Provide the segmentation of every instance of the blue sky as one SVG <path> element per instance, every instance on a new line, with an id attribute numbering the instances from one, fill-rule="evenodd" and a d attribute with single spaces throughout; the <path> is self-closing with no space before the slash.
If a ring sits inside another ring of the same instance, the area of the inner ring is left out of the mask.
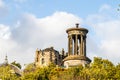
<path id="1" fill-rule="evenodd" d="M 26 64 L 32 62 L 34 62 L 35 52 L 36 48 L 43 49 L 48 47 L 53 46 L 59 51 L 63 48 L 65 48 L 66 53 L 67 51 L 67 35 L 65 31 L 67 28 L 74 27 L 76 23 L 80 23 L 80 26 L 89 29 L 89 31 L 87 41 L 87 54 L 92 60 L 94 56 L 97 56 L 105 58 L 110 60 L 114 63 L 117 64 L 120 60 L 120 49 L 119 51 L 120 43 L 119 33 L 120 27 L 119 29 L 120 23 L 120 13 L 117 9 L 120 2 L 119 0 L 68 0 L 46 0 L 0 0 L 0 63 L 2 63 L 6 54 L 8 55 L 9 62 L 16 60 L 16 61 L 21 63 L 22 64 Z"/>
<path id="2" fill-rule="evenodd" d="M 98 10 L 102 5 L 106 4 L 110 5 L 115 8 L 119 7 L 118 6 L 119 0 L 92 0 L 91 1 L 85 0 L 84 1 L 80 0 L 74 1 L 75 0 L 67 1 L 69 0 L 64 1 L 56 0 L 47 0 L 49 1 L 43 0 L 45 1 L 41 0 L 11 0 L 13 1 L 8 0 L 4 0 L 4 3 L 8 5 L 5 6 L 8 8 L 8 12 L 9 14 L 5 17 L 4 21 L 3 19 L 0 20 L 11 24 L 10 20 L 15 20 L 15 18 L 19 18 L 20 15 L 24 13 L 30 13 L 35 15 L 40 18 L 50 15 L 57 11 L 63 11 L 74 14 L 83 18 L 87 17 L 89 14 L 93 14 L 98 12 Z"/>

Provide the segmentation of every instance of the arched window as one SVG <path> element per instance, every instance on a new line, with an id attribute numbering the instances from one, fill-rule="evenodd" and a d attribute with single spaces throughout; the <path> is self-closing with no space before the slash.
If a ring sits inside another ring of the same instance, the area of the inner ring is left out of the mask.
<path id="1" fill-rule="evenodd" d="M 43 57 L 41 62 L 43 65 L 45 61 Z"/>

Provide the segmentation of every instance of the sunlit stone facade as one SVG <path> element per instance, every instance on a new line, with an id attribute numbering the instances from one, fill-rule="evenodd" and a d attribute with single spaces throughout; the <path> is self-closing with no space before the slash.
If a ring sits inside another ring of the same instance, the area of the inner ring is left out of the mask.
<path id="1" fill-rule="evenodd" d="M 53 64 L 60 66 L 62 62 L 64 53 L 64 52 L 63 50 L 61 54 L 56 50 L 52 47 L 48 48 L 47 48 L 43 50 L 39 50 L 37 49 L 36 51 L 35 64 L 37 67 L 42 67 L 47 66 L 51 63 L 55 63 Z"/>
<path id="2" fill-rule="evenodd" d="M 91 61 L 86 55 L 86 40 L 87 36 L 86 36 L 88 32 L 88 30 L 84 28 L 79 28 L 79 23 L 78 25 L 77 23 L 75 28 L 70 28 L 65 31 L 68 33 L 68 56 L 63 60 L 65 68 L 66 67 L 81 65 L 85 66 L 85 65 L 90 63 Z"/>

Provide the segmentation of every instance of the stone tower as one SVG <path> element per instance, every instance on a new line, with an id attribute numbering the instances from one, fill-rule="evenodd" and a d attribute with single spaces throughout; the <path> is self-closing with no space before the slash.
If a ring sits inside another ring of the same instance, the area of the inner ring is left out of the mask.
<path id="1" fill-rule="evenodd" d="M 79 23 L 78 25 L 77 23 L 75 28 L 70 28 L 66 30 L 66 31 L 68 35 L 68 56 L 63 60 L 64 64 L 65 67 L 69 67 L 81 65 L 85 66 L 85 64 L 89 64 L 91 61 L 86 55 L 86 36 L 88 32 L 88 30 L 84 28 L 79 28 Z"/>
<path id="2" fill-rule="evenodd" d="M 50 63 L 54 63 L 56 65 L 60 66 L 61 64 L 64 53 L 63 52 L 65 51 L 62 51 L 62 55 L 60 55 L 58 51 L 53 48 L 55 47 L 48 47 L 50 48 L 46 48 L 42 50 L 40 49 L 39 51 L 37 48 L 36 52 L 35 63 L 36 67 L 40 67 L 49 66 Z"/>

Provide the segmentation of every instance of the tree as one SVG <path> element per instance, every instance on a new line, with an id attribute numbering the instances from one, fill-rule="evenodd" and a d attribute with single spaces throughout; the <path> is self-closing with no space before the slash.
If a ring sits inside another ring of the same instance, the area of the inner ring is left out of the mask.
<path id="1" fill-rule="evenodd" d="M 16 63 L 16 61 L 15 61 L 10 64 L 12 64 L 16 66 L 21 69 L 21 67 L 20 63 Z"/>
<path id="2" fill-rule="evenodd" d="M 9 65 L 5 66 L 0 67 L 0 79 L 5 80 L 19 80 L 19 78 L 16 74 L 12 73 L 13 71 Z"/>
<path id="3" fill-rule="evenodd" d="M 116 66 L 116 71 L 115 78 L 119 80 L 120 78 L 120 64 L 119 62 Z"/>
<path id="4" fill-rule="evenodd" d="M 112 62 L 107 59 L 103 59 L 99 57 L 94 57 L 93 63 L 90 64 L 92 65 L 88 67 L 84 67 L 80 65 L 81 66 L 72 67 L 67 69 L 63 68 L 57 66 L 57 67 L 53 64 L 51 63 L 48 67 L 44 67 L 40 68 L 35 67 L 34 63 L 29 63 L 31 64 L 27 65 L 23 73 L 23 76 L 21 77 L 16 76 L 11 69 L 10 65 L 5 66 L 1 66 L 0 69 L 0 79 L 5 80 L 120 80 L 120 64 L 119 64 L 115 66 L 114 65 Z"/>
<path id="5" fill-rule="evenodd" d="M 91 67 L 88 71 L 90 74 L 89 73 L 90 77 L 91 78 L 92 78 L 96 80 L 100 79 L 101 80 L 101 79 L 104 80 L 102 79 L 106 80 L 110 79 L 114 80 L 115 78 L 116 71 L 115 67 L 112 62 L 106 59 L 103 59 L 99 57 L 95 57 Z"/>

